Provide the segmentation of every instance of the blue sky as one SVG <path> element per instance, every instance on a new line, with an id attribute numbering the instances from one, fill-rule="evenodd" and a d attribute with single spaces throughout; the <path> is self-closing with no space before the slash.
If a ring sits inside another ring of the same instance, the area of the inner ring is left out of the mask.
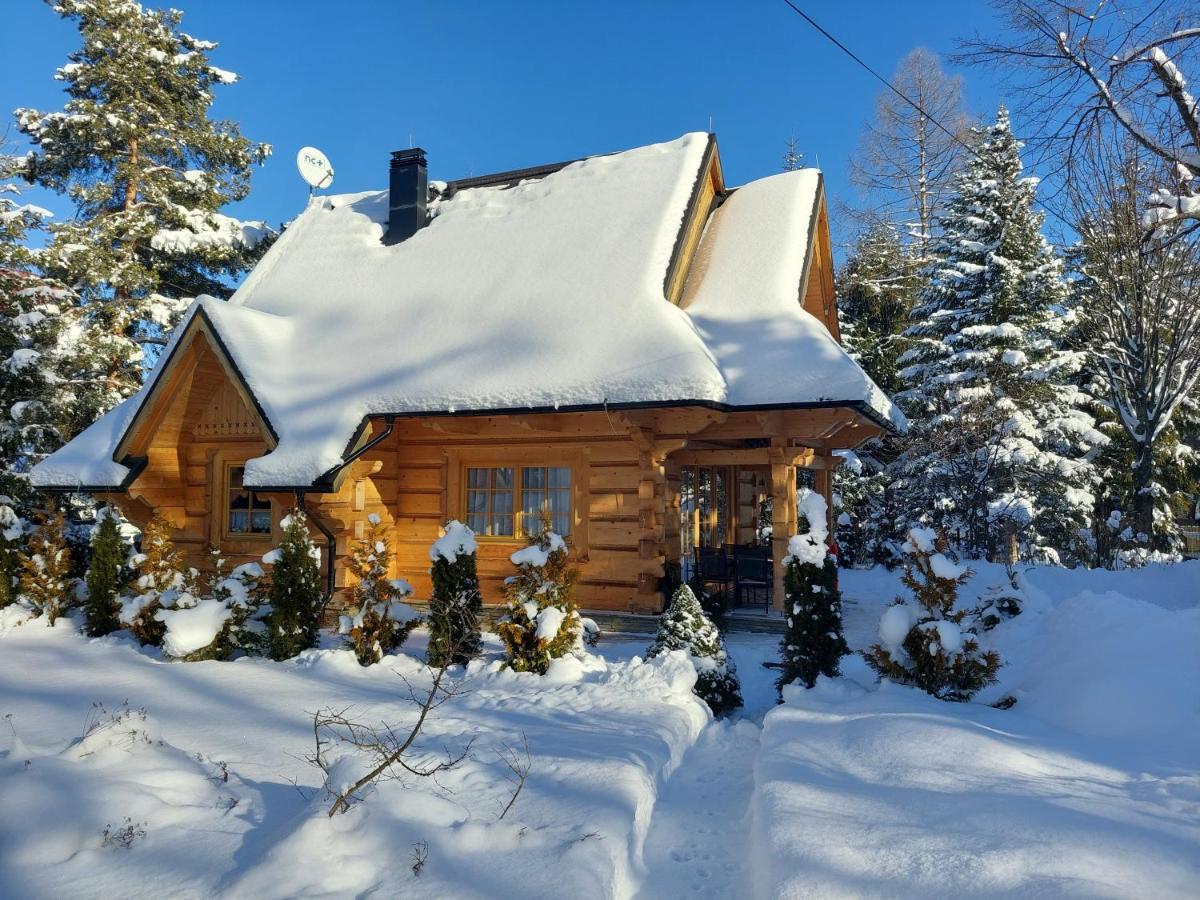
<path id="1" fill-rule="evenodd" d="M 213 114 L 239 121 L 246 136 L 275 145 L 275 156 L 254 175 L 254 192 L 237 214 L 278 223 L 297 214 L 307 193 L 294 168 L 295 150 L 307 143 L 325 150 L 337 171 L 333 192 L 383 188 L 389 151 L 414 143 L 428 150 L 431 178 L 449 179 L 554 161 L 654 142 L 712 125 L 718 136 L 730 185 L 778 171 L 786 137 L 794 133 L 809 165 L 819 162 L 834 196 L 852 196 L 845 165 L 882 86 L 805 24 L 780 0 L 738 2 L 444 3 L 280 0 L 176 0 L 188 32 L 220 43 L 212 62 L 243 76 L 238 84 L 220 89 Z M 993 13 L 983 0 L 923 0 L 911 2 L 806 0 L 800 6 L 885 75 L 915 45 L 950 54 L 956 38 L 994 27 Z M 35 0 L 16 0 L 6 10 L 0 62 L 0 111 L 23 106 L 57 110 L 65 99 L 52 74 L 78 42 L 75 28 Z M 967 96 L 972 110 L 990 115 L 1000 98 L 987 71 L 966 70 Z M 31 197 L 61 215 L 71 212 L 61 198 Z"/>

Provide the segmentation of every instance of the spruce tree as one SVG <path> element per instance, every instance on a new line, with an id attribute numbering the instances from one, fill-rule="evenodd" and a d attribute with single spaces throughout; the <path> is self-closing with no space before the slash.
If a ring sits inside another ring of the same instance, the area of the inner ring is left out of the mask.
<path id="1" fill-rule="evenodd" d="M 322 610 L 322 597 L 319 585 L 318 553 L 309 533 L 306 514 L 300 509 L 294 509 L 283 520 L 283 540 L 280 546 L 263 558 L 272 565 L 270 595 L 271 612 L 268 619 L 268 654 L 275 660 L 288 659 L 313 646 L 317 640 Z"/>
<path id="2" fill-rule="evenodd" d="M 39 514 L 34 529 L 19 557 L 20 570 L 18 588 L 20 600 L 36 614 L 45 616 L 47 626 L 53 626 L 58 617 L 64 615 L 73 602 L 73 581 L 70 576 L 71 559 L 65 536 L 65 521 L 61 512 Z"/>
<path id="3" fill-rule="evenodd" d="M 836 272 L 839 316 L 846 350 L 889 396 L 902 388 L 896 363 L 906 344 L 903 336 L 919 285 L 916 260 L 909 256 L 894 226 L 878 222 L 861 233 L 845 265 Z M 834 472 L 834 489 L 839 498 L 837 538 L 840 565 L 868 563 L 891 565 L 899 561 L 894 549 L 903 538 L 896 521 L 903 518 L 889 468 L 904 447 L 901 437 L 886 435 L 869 441 Z"/>
<path id="4" fill-rule="evenodd" d="M 1083 361 L 1082 354 L 1063 349 L 1063 337 L 1071 327 L 1060 263 L 1041 233 L 1042 216 L 1033 209 L 1036 181 L 1021 176 L 1020 144 L 1013 135 L 1003 106 L 994 125 L 974 129 L 975 155 L 958 176 L 935 247 L 939 260 L 929 268 L 905 337 L 912 343 L 899 360 L 906 390 L 898 396 L 911 424 L 905 450 L 891 469 L 912 516 L 957 536 L 965 553 L 1003 559 L 1019 547 L 1021 557 L 1058 559 L 1058 547 L 1070 560 L 1087 554 L 1078 534 L 1089 525 L 1097 479 L 1087 454 L 1105 440 L 1084 408 L 1088 398 L 1072 383 Z"/>
<path id="5" fill-rule="evenodd" d="M 139 388 L 146 347 L 170 330 L 189 298 L 201 293 L 228 296 L 229 280 L 253 265 L 273 234 L 262 222 L 242 222 L 219 212 L 224 206 L 248 196 L 252 166 L 265 160 L 271 148 L 245 140 L 234 123 L 209 118 L 215 91 L 238 77 L 211 64 L 209 55 L 216 45 L 182 32 L 180 11 L 144 9 L 130 0 L 55 0 L 54 10 L 77 25 L 82 45 L 56 73 L 69 97 L 61 111 L 16 110 L 17 125 L 34 146 L 23 162 L 23 177 L 43 187 L 69 195 L 78 208 L 75 218 L 50 226 L 52 237 L 40 259 L 46 273 L 80 289 L 98 337 L 78 351 L 101 371 L 91 419 Z"/>
<path id="6" fill-rule="evenodd" d="M 669 605 L 660 618 L 656 636 L 646 653 L 647 659 L 672 650 L 683 650 L 691 657 L 697 668 L 697 679 L 693 692 L 706 702 L 715 715 L 725 713 L 743 705 L 735 663 L 729 655 L 721 632 L 707 615 L 690 587 L 684 583 L 676 590 Z"/>
<path id="7" fill-rule="evenodd" d="M 98 522 L 93 534 L 90 559 L 86 577 L 87 597 L 84 606 L 86 633 L 92 636 L 103 636 L 121 628 L 119 616 L 121 606 L 118 598 L 125 585 L 127 550 L 121 536 L 115 511 L 109 507 L 101 508 Z"/>
<path id="8" fill-rule="evenodd" d="M 0 609 L 15 602 L 18 594 L 19 558 L 20 545 L 29 524 L 14 510 L 12 498 L 0 494 Z"/>
<path id="9" fill-rule="evenodd" d="M 431 573 L 433 589 L 428 620 L 429 635 L 427 658 L 430 666 L 438 668 L 448 664 L 464 665 L 479 654 L 482 648 L 481 624 L 482 602 L 476 567 L 477 546 L 474 534 L 468 526 L 456 520 L 446 523 L 443 535 L 430 547 Z"/>
<path id="10" fill-rule="evenodd" d="M 351 615 L 342 617 L 342 633 L 346 634 L 360 664 L 366 666 L 380 661 L 384 655 L 400 647 L 420 621 L 416 616 L 406 616 L 400 601 L 412 594 L 412 588 L 405 581 L 388 579 L 391 557 L 390 544 L 380 517 L 373 513 L 368 516 L 369 527 L 353 547 L 347 569 L 357 580 L 350 592 L 354 609 Z"/>
<path id="11" fill-rule="evenodd" d="M 90 373 L 81 371 L 77 346 L 91 337 L 74 293 L 38 272 L 38 251 L 32 248 L 41 237 L 48 212 L 19 201 L 20 189 L 14 178 L 26 161 L 0 153 L 0 411 L 0 495 L 7 495 L 18 514 L 29 516 L 36 499 L 27 482 L 28 470 L 92 420 L 89 416 L 80 424 L 77 409 L 93 389 Z"/>
<path id="12" fill-rule="evenodd" d="M 858 238 L 845 264 L 837 272 L 836 284 L 839 316 L 846 348 L 878 386 L 890 395 L 902 388 L 896 361 L 905 346 L 903 335 L 916 298 L 919 281 L 912 261 L 906 254 L 894 227 L 885 222 L 868 227 Z"/>
<path id="13" fill-rule="evenodd" d="M 913 685 L 940 699 L 961 702 L 969 701 L 981 688 L 995 682 L 1001 662 L 997 652 L 980 650 L 973 628 L 964 626 L 966 611 L 956 609 L 958 588 L 970 578 L 971 571 L 952 563 L 945 555 L 948 546 L 945 536 L 923 528 L 912 528 L 904 549 L 908 555 L 903 582 L 914 594 L 916 606 L 900 599 L 885 611 L 880 624 L 881 643 L 872 645 L 863 655 L 869 665 L 880 675 L 898 683 Z"/>
<path id="14" fill-rule="evenodd" d="M 827 506 L 822 495 L 803 488 L 799 496 L 798 532 L 789 539 L 784 580 L 786 596 L 787 630 L 780 643 L 781 672 L 776 685 L 781 692 L 785 685 L 798 681 L 811 689 L 820 675 L 834 677 L 839 674 L 839 661 L 849 650 L 843 635 L 841 601 L 837 583 L 837 568 L 828 546 Z"/>
<path id="15" fill-rule="evenodd" d="M 512 554 L 511 560 L 518 571 L 505 582 L 505 614 L 495 628 L 505 646 L 508 667 L 516 671 L 545 674 L 551 662 L 574 650 L 579 640 L 581 621 L 571 595 L 578 572 L 568 566 L 568 546 L 564 538 L 553 531 L 549 514 L 544 512 L 538 532 L 530 535 L 527 547 Z"/>

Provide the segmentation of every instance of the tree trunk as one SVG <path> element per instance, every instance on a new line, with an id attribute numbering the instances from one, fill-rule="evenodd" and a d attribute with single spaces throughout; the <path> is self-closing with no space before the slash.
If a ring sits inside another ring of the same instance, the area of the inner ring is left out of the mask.
<path id="1" fill-rule="evenodd" d="M 1153 533 L 1154 496 L 1151 490 L 1154 472 L 1153 459 L 1153 446 L 1142 444 L 1135 459 L 1133 474 L 1134 503 L 1133 514 L 1135 531 L 1150 537 Z"/>

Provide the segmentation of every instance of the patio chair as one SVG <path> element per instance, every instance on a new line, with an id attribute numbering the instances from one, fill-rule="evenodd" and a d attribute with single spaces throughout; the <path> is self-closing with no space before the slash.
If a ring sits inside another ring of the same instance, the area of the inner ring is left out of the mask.
<path id="1" fill-rule="evenodd" d="M 748 592 L 756 599 L 759 592 L 761 592 L 765 606 L 769 606 L 773 580 L 772 563 L 765 553 L 744 553 L 734 556 L 734 598 L 738 606 L 742 604 L 743 592 Z"/>
<path id="2" fill-rule="evenodd" d="M 706 588 L 710 585 L 716 585 L 720 596 L 723 602 L 727 600 L 729 589 L 734 583 L 734 578 L 729 559 L 722 548 L 696 548 L 696 575 Z"/>

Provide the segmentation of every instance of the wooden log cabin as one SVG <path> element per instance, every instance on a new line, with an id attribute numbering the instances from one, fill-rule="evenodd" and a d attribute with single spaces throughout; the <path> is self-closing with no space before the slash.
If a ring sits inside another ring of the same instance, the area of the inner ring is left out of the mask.
<path id="1" fill-rule="evenodd" d="M 48 490 L 86 490 L 118 506 L 138 525 L 160 512 L 178 527 L 177 541 L 200 566 L 213 545 L 238 562 L 258 558 L 277 543 L 286 510 L 303 503 L 326 554 L 330 592 L 336 606 L 347 583 L 343 560 L 372 513 L 388 524 L 395 548 L 395 574 L 428 593 L 429 546 L 449 518 L 467 522 L 479 535 L 479 567 L 486 601 L 496 602 L 526 528 L 545 508 L 572 542 L 582 608 L 655 613 L 664 606 L 664 575 L 694 548 L 755 542 L 764 499 L 772 499 L 771 558 L 781 561 L 795 524 L 798 477 L 828 497 L 836 453 L 903 424 L 902 415 L 839 346 L 826 203 L 819 171 L 802 169 L 727 188 L 714 135 L 692 134 L 671 142 L 565 163 L 449 182 L 428 181 L 423 150 L 393 153 L 387 191 L 313 198 L 229 301 L 197 298 L 143 388 L 33 470 L 33 481 Z M 782 603 L 782 566 L 774 565 L 775 605 Z"/>

